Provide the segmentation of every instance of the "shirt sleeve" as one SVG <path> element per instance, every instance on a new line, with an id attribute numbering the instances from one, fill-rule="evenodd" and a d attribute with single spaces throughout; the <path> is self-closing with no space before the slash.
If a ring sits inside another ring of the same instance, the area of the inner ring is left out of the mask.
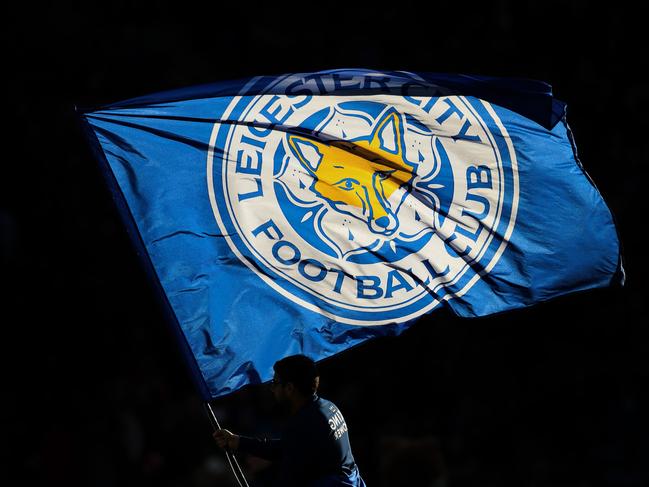
<path id="1" fill-rule="evenodd" d="M 275 461 L 281 458 L 282 454 L 282 442 L 280 439 L 260 438 L 255 438 L 243 436 L 240 436 L 238 451 L 250 454 L 257 457 L 271 461 Z"/>
<path id="2" fill-rule="evenodd" d="M 301 424 L 298 432 L 295 427 L 288 429 L 284 432 L 283 439 L 282 461 L 280 465 L 279 478 L 279 484 L 283 487 L 304 487 L 313 476 L 317 466 L 317 462 L 319 458 L 319 451 L 313 446 L 317 441 L 317 435 L 313 434 L 313 424 Z"/>

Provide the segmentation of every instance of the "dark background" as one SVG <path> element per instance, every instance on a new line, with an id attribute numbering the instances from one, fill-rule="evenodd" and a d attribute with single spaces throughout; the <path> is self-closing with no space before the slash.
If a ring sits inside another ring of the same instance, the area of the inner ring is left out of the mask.
<path id="1" fill-rule="evenodd" d="M 231 486 L 224 458 L 212 441 L 208 422 L 88 146 L 76 124 L 73 105 L 95 106 L 166 89 L 246 76 L 350 67 L 539 78 L 553 85 L 556 97 L 568 102 L 568 117 L 584 164 L 616 218 L 625 250 L 627 286 L 583 292 L 525 309 L 480 319 L 460 319 L 443 309 L 425 317 L 401 337 L 374 341 L 322 363 L 322 394 L 339 404 L 347 419 L 356 458 L 369 486 L 637 486 L 649 484 L 649 370 L 644 248 L 648 148 L 646 28 L 639 13 L 620 3 L 495 1 L 479 5 L 399 1 L 386 5 L 307 2 L 291 7 L 278 3 L 192 6 L 187 2 L 140 4 L 123 0 L 79 5 L 25 3 L 3 14 L 4 137 L 0 193 L 0 256 L 3 377 L 0 390 L 2 485 L 77 486 Z M 225 427 L 249 433 L 269 431 L 281 425 L 264 387 L 255 387 L 213 403 Z M 263 485 L 265 463 L 241 458 L 249 475 Z"/>

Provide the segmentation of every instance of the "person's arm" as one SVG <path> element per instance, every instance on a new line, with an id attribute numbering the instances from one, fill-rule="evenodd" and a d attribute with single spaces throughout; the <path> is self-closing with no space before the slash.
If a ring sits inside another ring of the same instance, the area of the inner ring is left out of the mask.
<path id="1" fill-rule="evenodd" d="M 258 457 L 264 459 L 273 461 L 281 458 L 281 440 L 277 439 L 259 438 L 253 438 L 234 434 L 227 430 L 222 429 L 212 433 L 219 447 L 233 451 L 241 451 Z"/>
<path id="2" fill-rule="evenodd" d="M 255 438 L 240 436 L 239 450 L 269 461 L 275 461 L 281 458 L 282 454 L 282 442 L 280 439 L 260 438 Z"/>
<path id="3" fill-rule="evenodd" d="M 291 428 L 284 431 L 283 438 L 283 453 L 279 470 L 279 485 L 287 487 L 303 487 L 314 474 L 313 469 L 315 460 L 317 453 L 314 447 L 314 443 L 317 439 L 308 428 L 300 431 Z"/>

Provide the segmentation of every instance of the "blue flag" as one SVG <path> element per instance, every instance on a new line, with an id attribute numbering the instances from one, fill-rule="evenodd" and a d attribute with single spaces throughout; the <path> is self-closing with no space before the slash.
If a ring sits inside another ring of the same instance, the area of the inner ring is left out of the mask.
<path id="1" fill-rule="evenodd" d="M 303 353 L 320 360 L 373 337 L 399 334 L 418 318 L 445 304 L 462 317 L 480 316 L 527 306 L 562 294 L 623 282 L 620 246 L 611 213 L 577 157 L 574 142 L 565 117 L 565 105 L 552 97 L 550 85 L 537 81 L 363 70 L 330 71 L 254 78 L 169 91 L 80 112 L 80 116 L 129 231 L 160 294 L 203 399 L 209 400 L 272 377 L 272 363 L 288 354 Z"/>

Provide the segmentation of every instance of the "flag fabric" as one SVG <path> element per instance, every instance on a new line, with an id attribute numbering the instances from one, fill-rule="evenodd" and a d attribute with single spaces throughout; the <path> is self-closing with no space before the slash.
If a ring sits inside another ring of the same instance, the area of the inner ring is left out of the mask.
<path id="1" fill-rule="evenodd" d="M 567 293 L 623 282 L 624 275 L 618 237 L 612 215 L 580 161 L 565 115 L 565 104 L 553 98 L 550 86 L 538 81 L 469 76 L 376 71 L 356 69 L 257 77 L 168 91 L 78 112 L 124 221 L 161 297 L 202 397 L 209 400 L 272 377 L 272 363 L 288 354 L 303 353 L 320 360 L 374 337 L 399 334 L 420 317 L 443 305 L 463 317 L 481 316 L 530 305 Z"/>

